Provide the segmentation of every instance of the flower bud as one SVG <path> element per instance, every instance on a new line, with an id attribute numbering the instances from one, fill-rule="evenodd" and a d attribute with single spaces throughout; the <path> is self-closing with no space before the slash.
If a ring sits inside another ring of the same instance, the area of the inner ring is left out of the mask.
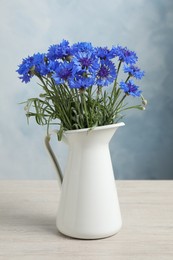
<path id="1" fill-rule="evenodd" d="M 142 104 L 146 106 L 147 104 L 148 103 L 146 99 L 142 99 Z"/>
<path id="2" fill-rule="evenodd" d="M 32 66 L 29 71 L 29 74 L 33 76 L 35 73 L 35 66 Z"/>
<path id="3" fill-rule="evenodd" d="M 82 86 L 79 90 L 79 94 L 80 92 L 81 94 L 85 92 L 85 88 L 83 87 Z"/>
<path id="4" fill-rule="evenodd" d="M 24 108 L 24 111 L 28 111 L 28 106 L 27 104 Z"/>
<path id="5" fill-rule="evenodd" d="M 65 60 L 69 62 L 71 61 L 73 57 L 70 55 L 69 55 L 65 57 Z"/>
<path id="6" fill-rule="evenodd" d="M 42 93 L 38 96 L 41 98 L 45 98 L 46 96 L 47 95 Z"/>

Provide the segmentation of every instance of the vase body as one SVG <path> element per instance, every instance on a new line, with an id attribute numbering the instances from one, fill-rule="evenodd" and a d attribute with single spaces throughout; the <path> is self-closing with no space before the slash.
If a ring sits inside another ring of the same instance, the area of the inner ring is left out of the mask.
<path id="1" fill-rule="evenodd" d="M 118 127 L 124 125 L 124 123 L 120 123 L 112 125 L 97 127 L 92 130 L 85 129 L 66 131 L 63 136 L 63 140 L 69 147 L 69 152 L 66 167 L 62 184 L 61 194 L 56 223 L 59 231 L 64 234 L 73 237 L 83 239 L 96 239 L 110 236 L 116 233 L 120 230 L 122 223 L 118 199 L 115 183 L 111 159 L 109 149 L 109 142 Z"/>

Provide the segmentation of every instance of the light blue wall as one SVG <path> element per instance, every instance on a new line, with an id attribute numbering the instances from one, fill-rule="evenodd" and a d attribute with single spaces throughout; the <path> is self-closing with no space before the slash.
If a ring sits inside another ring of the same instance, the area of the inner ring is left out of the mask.
<path id="1" fill-rule="evenodd" d="M 141 66 L 146 72 L 146 76 L 142 83 L 142 89 L 149 103 L 146 111 L 131 111 L 124 120 L 126 126 L 118 130 L 111 143 L 110 147 L 116 178 L 123 179 L 173 179 L 172 161 L 173 157 L 173 66 L 172 58 L 173 36 L 173 0 L 111 0 L 107 1 L 93 0 L 84 1 L 76 0 L 15 0 L 11 1 L 1 0 L 0 13 L 0 32 L 1 36 L 0 47 L 0 69 L 1 73 L 0 88 L 0 179 L 42 179 L 55 178 L 56 176 L 43 145 L 43 138 L 47 129 L 36 125 L 34 121 L 27 126 L 23 108 L 18 103 L 40 92 L 34 81 L 29 85 L 21 84 L 15 71 L 22 58 L 39 51 L 44 53 L 49 45 L 60 41 L 64 38 L 73 43 L 79 41 L 90 41 L 95 45 L 124 45 L 137 52 Z M 62 144 L 57 144 L 55 138 L 53 144 L 64 167 L 67 150 Z"/>

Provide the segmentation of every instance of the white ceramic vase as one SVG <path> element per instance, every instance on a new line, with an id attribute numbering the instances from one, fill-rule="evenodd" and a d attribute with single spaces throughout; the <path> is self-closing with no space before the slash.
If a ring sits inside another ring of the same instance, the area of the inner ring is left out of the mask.
<path id="1" fill-rule="evenodd" d="M 119 123 L 105 126 L 97 127 L 91 130 L 90 129 L 72 130 L 64 132 L 62 140 L 69 146 L 69 153 L 66 168 L 62 178 L 62 174 L 60 168 L 51 148 L 49 142 L 49 138 L 46 139 L 46 145 L 57 169 L 62 185 L 61 194 L 56 224 L 59 231 L 64 234 L 71 237 L 83 239 L 95 239 L 107 237 L 116 234 L 120 229 L 122 225 L 121 215 L 115 183 L 111 159 L 109 149 L 109 143 L 116 130 L 120 127 L 124 125 L 124 123 Z"/>

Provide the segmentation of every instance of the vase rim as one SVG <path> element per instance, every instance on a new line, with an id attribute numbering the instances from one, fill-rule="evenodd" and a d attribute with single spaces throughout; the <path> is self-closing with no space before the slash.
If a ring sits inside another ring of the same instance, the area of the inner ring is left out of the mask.
<path id="1" fill-rule="evenodd" d="M 84 132 L 91 131 L 91 130 L 93 131 L 97 131 L 105 129 L 116 128 L 121 127 L 119 126 L 124 126 L 125 124 L 124 122 L 120 122 L 118 123 L 112 124 L 100 126 L 95 127 L 91 128 L 85 128 L 81 129 L 71 130 L 64 131 L 65 134 Z"/>

